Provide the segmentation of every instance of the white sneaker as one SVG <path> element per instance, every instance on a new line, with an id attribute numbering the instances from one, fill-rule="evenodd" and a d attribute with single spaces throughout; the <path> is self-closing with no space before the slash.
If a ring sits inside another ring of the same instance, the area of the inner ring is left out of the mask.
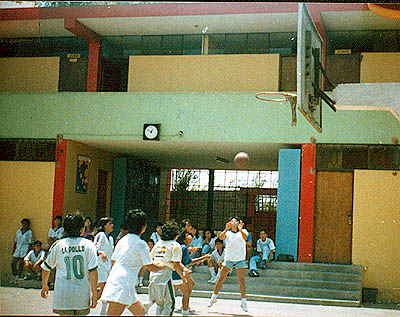
<path id="1" fill-rule="evenodd" d="M 214 277 L 212 278 L 207 281 L 207 283 L 216 284 L 217 281 L 217 277 Z"/>
<path id="2" fill-rule="evenodd" d="M 241 307 L 243 311 L 248 312 L 247 303 L 246 302 L 242 302 L 240 306 Z"/>
<path id="3" fill-rule="evenodd" d="M 207 307 L 211 307 L 212 306 L 217 302 L 217 298 L 214 298 L 212 297 L 209 302 L 207 306 Z"/>

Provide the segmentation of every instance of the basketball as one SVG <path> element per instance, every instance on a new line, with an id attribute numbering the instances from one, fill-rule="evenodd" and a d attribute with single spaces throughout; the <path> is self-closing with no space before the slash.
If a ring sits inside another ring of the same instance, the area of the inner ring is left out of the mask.
<path id="1" fill-rule="evenodd" d="M 245 152 L 240 152 L 236 154 L 234 158 L 234 162 L 237 168 L 243 168 L 247 166 L 249 159 L 249 155 Z"/>

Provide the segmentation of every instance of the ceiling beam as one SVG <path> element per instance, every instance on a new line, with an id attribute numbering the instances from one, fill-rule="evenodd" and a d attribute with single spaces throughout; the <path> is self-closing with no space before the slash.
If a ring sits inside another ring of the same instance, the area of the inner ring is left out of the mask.
<path id="1" fill-rule="evenodd" d="M 77 36 L 82 38 L 86 40 L 88 42 L 100 42 L 101 40 L 101 36 L 97 33 L 90 29 L 86 26 L 74 18 L 65 18 L 64 21 L 64 28 L 71 32 Z"/>
<path id="2" fill-rule="evenodd" d="M 182 16 L 207 15 L 243 14 L 280 13 L 297 12 L 297 3 L 293 2 L 203 2 L 187 3 L 183 2 L 181 3 L 161 3 L 139 4 L 88 6 L 75 6 L 28 8 L 0 9 L 0 20 L 4 21 L 9 20 L 59 19 L 67 18 L 95 18 L 118 17 Z M 326 11 L 361 11 L 368 10 L 368 3 L 307 3 L 310 9 L 316 10 L 320 13 Z"/>

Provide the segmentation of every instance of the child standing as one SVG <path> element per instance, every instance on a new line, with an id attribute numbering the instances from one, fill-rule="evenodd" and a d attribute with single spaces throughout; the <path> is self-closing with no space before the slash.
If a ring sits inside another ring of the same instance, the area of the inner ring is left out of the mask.
<path id="1" fill-rule="evenodd" d="M 99 230 L 95 237 L 94 242 L 97 249 L 98 259 L 98 285 L 99 289 L 98 296 L 100 298 L 102 294 L 104 288 L 109 274 L 111 270 L 111 258 L 114 248 L 114 242 L 113 238 L 110 234 L 113 230 L 113 225 L 111 217 L 104 217 L 99 220 Z M 101 310 L 100 315 L 105 315 L 107 306 L 105 302 L 101 302 Z"/>
<path id="2" fill-rule="evenodd" d="M 154 243 L 156 243 L 160 240 L 161 240 L 162 227 L 163 225 L 162 223 L 158 223 L 156 227 L 156 230 L 151 234 L 150 239 L 154 241 Z"/>
<path id="3" fill-rule="evenodd" d="M 33 232 L 30 228 L 30 221 L 27 217 L 21 220 L 21 229 L 17 230 L 16 235 L 14 240 L 13 253 L 13 257 L 11 265 L 13 274 L 15 278 L 9 282 L 13 283 L 17 283 L 16 282 L 18 278 L 22 278 L 22 274 L 24 262 L 24 258 L 27 254 L 31 247 L 34 240 Z"/>
<path id="4" fill-rule="evenodd" d="M 162 269 L 166 266 L 160 265 L 152 264 L 150 253 L 147 243 L 140 238 L 140 235 L 146 231 L 146 214 L 139 210 L 130 210 L 127 215 L 125 224 L 128 232 L 118 243 L 111 258 L 112 264 L 112 268 L 100 299 L 101 300 L 109 303 L 107 315 L 121 315 L 127 307 L 133 315 L 142 316 L 145 314 L 144 308 L 136 292 L 135 285 L 137 285 L 137 279 L 139 271 L 143 266 L 150 271 L 157 271 Z"/>
<path id="5" fill-rule="evenodd" d="M 34 242 L 34 249 L 28 252 L 24 259 L 24 266 L 27 273 L 27 277 L 26 275 L 24 279 L 27 280 L 35 278 L 35 279 L 39 279 L 41 278 L 40 273 L 41 275 L 41 268 L 40 266 L 44 260 L 45 256 L 45 251 L 41 249 L 42 245 L 42 242 L 38 240 Z"/>
<path id="6" fill-rule="evenodd" d="M 157 272 L 151 272 L 148 291 L 150 303 L 157 303 L 156 316 L 163 315 L 169 316 L 173 313 L 175 306 L 175 296 L 172 284 L 172 272 L 174 269 L 186 284 L 186 279 L 183 273 L 181 265 L 182 251 L 181 246 L 175 241 L 179 233 L 179 226 L 173 221 L 168 221 L 162 228 L 161 240 L 155 244 L 151 253 L 154 264 L 163 264 L 166 266 L 165 270 Z"/>
<path id="7" fill-rule="evenodd" d="M 66 216 L 64 221 L 65 237 L 55 242 L 50 249 L 47 258 L 42 264 L 42 284 L 41 297 L 47 298 L 49 289 L 48 286 L 48 281 L 50 270 L 57 268 L 54 291 L 53 312 L 62 315 L 86 315 L 90 312 L 90 308 L 95 308 L 97 304 L 97 253 L 95 245 L 90 241 L 82 237 L 84 223 L 84 219 L 79 212 L 75 212 Z"/>
<path id="8" fill-rule="evenodd" d="M 56 216 L 54 220 L 54 227 L 52 227 L 49 229 L 47 241 L 48 243 L 48 248 L 50 248 L 54 242 L 63 238 L 64 233 L 64 229 L 62 226 L 62 216 Z"/>
<path id="9" fill-rule="evenodd" d="M 232 217 L 228 223 L 226 223 L 226 229 L 218 236 L 222 240 L 226 239 L 225 257 L 219 277 L 212 296 L 208 305 L 210 307 L 216 303 L 218 294 L 230 270 L 234 267 L 236 268 L 241 296 L 241 307 L 246 313 L 248 310 L 246 300 L 245 277 L 245 270 L 247 266 L 246 261 L 246 243 L 248 234 L 247 230 L 243 229 L 244 225 L 242 221 L 238 221 L 236 217 Z"/>

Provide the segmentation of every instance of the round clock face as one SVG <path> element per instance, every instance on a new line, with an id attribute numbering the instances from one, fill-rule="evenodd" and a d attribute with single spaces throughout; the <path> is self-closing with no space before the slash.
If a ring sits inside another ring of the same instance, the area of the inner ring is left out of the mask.
<path id="1" fill-rule="evenodd" d="M 147 126 L 144 132 L 145 132 L 145 136 L 149 139 L 155 139 L 157 137 L 158 133 L 158 129 L 157 127 L 153 125 L 148 125 L 150 126 Z"/>

